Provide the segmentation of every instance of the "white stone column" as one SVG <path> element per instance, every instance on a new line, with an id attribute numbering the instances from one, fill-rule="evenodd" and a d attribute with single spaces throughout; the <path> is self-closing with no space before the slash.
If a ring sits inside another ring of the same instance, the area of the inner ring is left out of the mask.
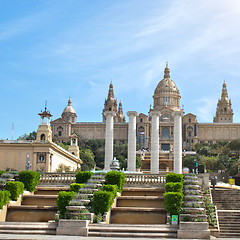
<path id="1" fill-rule="evenodd" d="M 151 122 L 151 168 L 150 173 L 153 174 L 159 174 L 159 119 L 160 115 L 161 115 L 159 111 L 153 111 L 148 115 L 150 115 L 152 119 Z"/>
<path id="2" fill-rule="evenodd" d="M 183 113 L 180 111 L 175 111 L 177 112 L 173 112 L 172 115 L 174 118 L 174 156 L 174 173 L 182 174 L 182 119 Z"/>
<path id="3" fill-rule="evenodd" d="M 135 111 L 128 111 L 127 114 L 128 118 L 129 116 L 128 133 L 128 157 L 127 170 L 130 171 L 136 171 L 136 120 L 137 112 Z"/>
<path id="4" fill-rule="evenodd" d="M 113 143 L 114 137 L 113 139 L 114 123 L 114 118 L 116 114 L 115 112 L 111 111 L 105 111 L 104 114 L 106 118 L 106 127 L 105 144 L 105 161 L 104 170 L 110 170 L 110 166 L 111 162 L 113 159 Z"/>

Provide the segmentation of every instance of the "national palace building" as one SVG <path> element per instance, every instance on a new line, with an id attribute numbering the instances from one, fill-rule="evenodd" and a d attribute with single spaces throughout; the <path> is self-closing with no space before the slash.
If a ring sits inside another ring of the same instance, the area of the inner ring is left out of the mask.
<path id="1" fill-rule="evenodd" d="M 164 71 L 164 78 L 158 84 L 153 95 L 153 108 L 150 108 L 148 114 L 139 113 L 136 120 L 137 140 L 140 149 L 150 149 L 151 143 L 151 122 L 150 111 L 160 111 L 161 115 L 159 121 L 159 146 L 162 153 L 162 162 L 160 156 L 160 169 L 168 168 L 172 170 L 172 164 L 168 159 L 172 159 L 173 143 L 174 123 L 172 113 L 173 111 L 183 111 L 182 127 L 183 149 L 190 151 L 195 144 L 205 142 L 210 144 L 218 141 L 240 139 L 240 123 L 233 123 L 233 112 L 230 100 L 228 96 L 227 87 L 225 81 L 223 84 L 221 97 L 218 101 L 215 116 L 212 123 L 198 123 L 196 115 L 189 113 L 185 114 L 183 109 L 180 108 L 180 102 L 181 96 L 178 88 L 174 81 L 170 78 L 170 71 L 167 64 Z M 114 111 L 116 114 L 114 118 L 114 141 L 121 143 L 128 143 L 128 124 L 124 118 L 122 102 L 118 104 L 114 96 L 113 84 L 111 82 L 109 86 L 108 96 L 105 101 L 102 113 L 102 122 L 93 123 L 85 122 L 77 122 L 77 115 L 71 104 L 71 99 L 69 99 L 68 104 L 63 111 L 62 117 L 51 122 L 52 131 L 53 137 L 57 138 L 59 142 L 68 141 L 70 136 L 75 133 L 82 139 L 88 140 L 93 139 L 105 139 L 105 120 L 104 111 Z M 146 155 L 146 164 L 145 168 L 148 168 L 147 157 Z"/>

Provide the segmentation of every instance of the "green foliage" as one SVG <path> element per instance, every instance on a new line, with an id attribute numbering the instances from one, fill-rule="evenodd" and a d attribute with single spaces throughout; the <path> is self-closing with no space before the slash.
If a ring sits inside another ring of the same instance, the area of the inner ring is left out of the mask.
<path id="1" fill-rule="evenodd" d="M 118 143 L 120 144 L 114 143 L 114 157 L 119 160 L 120 168 L 121 169 L 126 169 L 127 167 L 127 160 L 126 160 L 128 156 L 128 144 L 126 144 Z"/>
<path id="2" fill-rule="evenodd" d="M 167 211 L 168 212 L 172 215 L 179 215 L 181 210 L 182 204 L 183 194 L 179 192 L 166 192 L 168 193 L 164 193 L 164 205 Z"/>
<path id="3" fill-rule="evenodd" d="M 121 192 L 122 192 L 123 187 L 125 182 L 125 174 L 121 172 L 115 171 L 109 171 L 111 172 L 107 172 L 105 179 L 105 183 L 108 184 L 113 185 L 117 185 L 118 187 L 118 191 Z"/>
<path id="4" fill-rule="evenodd" d="M 103 218 L 101 213 L 97 214 L 94 214 L 93 221 L 93 223 L 100 223 L 101 222 Z"/>
<path id="5" fill-rule="evenodd" d="M 59 163 L 57 170 L 56 168 L 56 172 L 60 172 L 58 173 L 65 172 L 70 172 L 71 168 L 71 166 L 68 166 L 62 163 L 60 165 Z"/>
<path id="6" fill-rule="evenodd" d="M 16 140 L 36 140 L 37 134 L 37 132 L 35 131 L 32 132 L 28 134 L 25 134 L 17 138 L 19 139 Z"/>
<path id="7" fill-rule="evenodd" d="M 95 157 L 92 151 L 90 150 L 92 149 L 81 149 L 80 152 L 80 158 L 83 162 L 83 164 L 81 166 L 82 171 L 89 171 L 93 169 L 94 169 L 95 165 L 94 157 L 95 159 Z"/>
<path id="8" fill-rule="evenodd" d="M 103 185 L 102 188 L 103 192 L 104 191 L 112 192 L 113 193 L 113 197 L 114 199 L 117 195 L 117 187 L 118 189 L 117 185 Z"/>
<path id="9" fill-rule="evenodd" d="M 4 173 L 6 173 L 8 171 L 0 170 L 0 176 Z"/>
<path id="10" fill-rule="evenodd" d="M 142 164 L 141 160 L 137 155 L 136 157 L 136 168 L 141 168 Z"/>
<path id="11" fill-rule="evenodd" d="M 9 199 L 11 194 L 10 193 L 9 191 L 5 190 L 4 191 L 0 191 L 0 209 L 2 209 L 4 205 L 7 205 L 5 204 L 9 203 Z"/>
<path id="12" fill-rule="evenodd" d="M 77 193 L 78 193 L 80 188 L 82 188 L 83 184 L 77 183 L 73 183 L 71 184 L 70 185 L 70 191 Z"/>
<path id="13" fill-rule="evenodd" d="M 183 184 L 184 183 L 178 182 L 169 182 L 165 184 L 166 193 L 167 192 L 180 192 L 180 193 L 182 192 Z"/>
<path id="14" fill-rule="evenodd" d="M 26 190 L 30 191 L 30 192 L 34 191 L 36 186 L 38 185 L 40 177 L 40 173 L 35 172 L 26 170 L 19 172 L 19 181 L 23 183 Z"/>
<path id="15" fill-rule="evenodd" d="M 60 191 L 58 195 L 57 202 L 58 211 L 60 211 L 60 216 L 63 217 L 67 210 L 66 211 L 66 206 L 68 206 L 70 201 L 74 199 L 74 196 L 75 192 L 70 192 Z"/>
<path id="16" fill-rule="evenodd" d="M 104 191 L 96 191 L 98 192 L 94 192 L 93 199 L 93 204 L 94 212 L 95 214 L 99 214 L 99 213 L 103 215 L 104 212 L 108 212 L 113 202 L 114 197 L 112 192 Z"/>
<path id="17" fill-rule="evenodd" d="M 192 170 L 196 168 L 196 156 L 187 155 L 183 157 L 183 167 L 185 167 L 189 168 L 189 169 L 192 173 Z"/>
<path id="18" fill-rule="evenodd" d="M 75 175 L 76 179 L 76 183 L 85 183 L 90 179 L 93 174 L 92 172 L 88 171 L 79 171 L 78 173 L 77 171 Z"/>
<path id="19" fill-rule="evenodd" d="M 13 181 L 8 181 L 7 183 L 6 181 L 5 190 L 6 190 L 10 192 L 11 196 L 10 196 L 13 201 L 17 201 L 17 200 L 19 196 L 23 191 L 24 189 L 24 185 L 23 183 L 18 181 L 12 182 Z"/>
<path id="20" fill-rule="evenodd" d="M 172 173 L 168 173 L 167 175 L 166 173 L 166 183 L 173 182 L 182 182 L 183 180 L 183 175 L 181 174 Z"/>

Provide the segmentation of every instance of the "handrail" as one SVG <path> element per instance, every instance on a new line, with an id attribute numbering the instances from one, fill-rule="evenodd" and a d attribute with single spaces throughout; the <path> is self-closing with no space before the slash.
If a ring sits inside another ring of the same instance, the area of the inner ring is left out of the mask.
<path id="1" fill-rule="evenodd" d="M 166 182 L 165 175 L 166 174 L 125 174 L 125 184 L 132 185 L 140 185 L 147 184 L 156 185 L 161 184 Z"/>

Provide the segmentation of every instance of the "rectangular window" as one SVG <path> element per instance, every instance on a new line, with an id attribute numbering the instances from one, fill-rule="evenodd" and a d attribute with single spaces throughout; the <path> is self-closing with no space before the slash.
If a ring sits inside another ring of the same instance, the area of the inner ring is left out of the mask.
<path id="1" fill-rule="evenodd" d="M 62 131 L 59 131 L 58 134 L 58 136 L 62 136 Z"/>

